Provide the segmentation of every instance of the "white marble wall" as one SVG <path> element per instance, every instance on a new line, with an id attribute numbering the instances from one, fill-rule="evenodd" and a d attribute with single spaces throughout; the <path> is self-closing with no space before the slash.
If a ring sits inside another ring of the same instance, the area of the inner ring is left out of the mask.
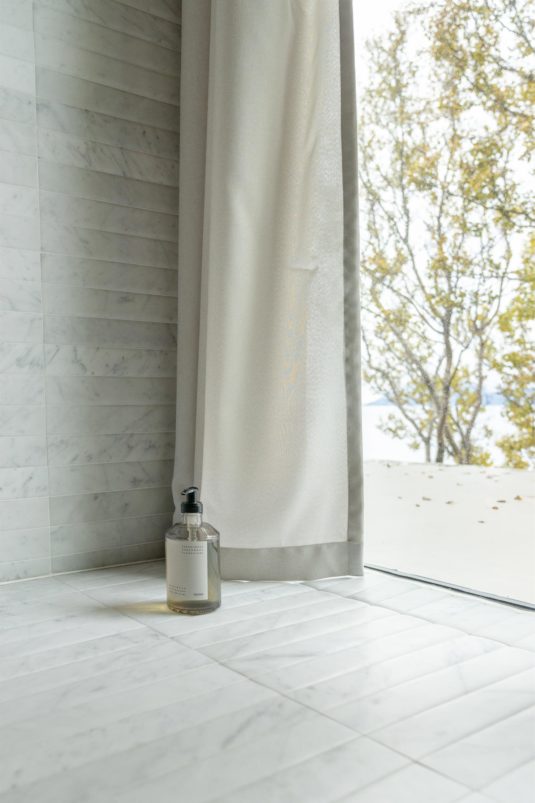
<path id="1" fill-rule="evenodd" d="M 179 46 L 179 0 L 0 0 L 0 580 L 140 560 L 162 555 L 162 535 L 170 520 L 172 505 L 170 486 L 174 442 L 175 390 Z"/>

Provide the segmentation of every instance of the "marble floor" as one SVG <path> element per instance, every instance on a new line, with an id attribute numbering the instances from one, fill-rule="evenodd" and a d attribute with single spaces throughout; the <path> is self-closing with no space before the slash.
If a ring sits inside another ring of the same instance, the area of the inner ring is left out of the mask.
<path id="1" fill-rule="evenodd" d="M 371 571 L 363 577 L 304 583 L 225 583 L 223 608 L 210 615 L 190 618 L 171 614 L 164 606 L 163 563 L 155 562 L 0 585 L 0 802 L 7 803 L 196 803 L 207 800 L 222 803 L 450 803 L 532 803 L 535 784 L 535 613 Z"/>

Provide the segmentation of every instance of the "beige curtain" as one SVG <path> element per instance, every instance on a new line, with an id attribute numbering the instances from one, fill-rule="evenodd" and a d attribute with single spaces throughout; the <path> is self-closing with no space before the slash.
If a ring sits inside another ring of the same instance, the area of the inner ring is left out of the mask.
<path id="1" fill-rule="evenodd" d="M 221 531 L 223 576 L 240 579 L 305 579 L 362 572 L 362 478 L 360 432 L 356 161 L 353 30 L 351 0 L 183 0 L 181 107 L 177 441 L 173 488 L 177 507 L 181 488 L 194 482 L 200 486 L 207 519 Z"/>

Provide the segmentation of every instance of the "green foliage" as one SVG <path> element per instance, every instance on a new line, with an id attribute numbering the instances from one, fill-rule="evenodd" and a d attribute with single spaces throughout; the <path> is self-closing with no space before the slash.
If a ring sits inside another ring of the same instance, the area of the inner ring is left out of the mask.
<path id="1" fill-rule="evenodd" d="M 398 414 L 383 423 L 384 430 L 416 447 L 423 445 L 427 460 L 490 465 L 490 456 L 484 442 L 493 434 L 478 427 L 483 407 L 484 381 L 492 370 L 498 377 L 507 403 L 506 414 L 514 434 L 498 441 L 508 464 L 526 468 L 534 458 L 533 363 L 529 328 L 535 309 L 533 260 L 535 241 L 529 232 L 535 221 L 535 201 L 526 181 L 535 145 L 534 105 L 535 95 L 532 36 L 535 30 L 535 0 L 446 0 L 414 6 L 395 14 L 391 32 L 368 43 L 369 80 L 360 103 L 360 178 L 366 224 L 362 257 L 365 365 L 365 379 L 397 406 Z"/>

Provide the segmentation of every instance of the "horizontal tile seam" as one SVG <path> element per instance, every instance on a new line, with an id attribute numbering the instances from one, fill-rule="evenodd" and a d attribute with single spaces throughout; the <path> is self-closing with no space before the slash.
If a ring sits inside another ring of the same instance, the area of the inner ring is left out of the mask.
<path id="1" fill-rule="evenodd" d="M 81 519 L 77 518 L 72 521 L 68 521 L 57 524 L 50 524 L 50 530 L 60 527 L 71 527 L 83 524 L 92 525 L 98 525 L 113 522 L 118 522 L 141 519 L 145 518 L 147 514 L 142 513 L 135 516 L 128 516 L 118 519 L 114 518 L 110 519 Z M 167 516 L 174 516 L 174 509 L 169 509 L 157 514 L 152 514 L 150 515 Z"/>
<path id="2" fill-rule="evenodd" d="M 85 232 L 90 232 L 105 235 L 115 235 L 134 239 L 147 241 L 153 243 L 167 243 L 178 246 L 177 238 L 168 239 L 169 235 L 165 237 L 161 236 L 156 236 L 138 235 L 128 231 L 112 230 L 113 229 L 91 227 L 74 222 L 62 222 L 60 225 L 65 228 L 69 229 L 73 228 Z M 44 215 L 41 211 L 41 228 L 46 230 L 50 225 L 49 220 L 43 220 Z M 54 229 L 53 223 L 50 228 Z"/>
<path id="3" fill-rule="evenodd" d="M 471 730 L 461 736 L 457 736 L 450 741 L 420 755 L 416 758 L 408 754 L 402 753 L 400 749 L 392 747 L 374 737 L 384 730 L 401 725 L 406 722 L 441 707 L 458 703 L 474 694 L 487 693 L 491 686 L 509 680 L 515 676 L 532 670 L 524 668 L 515 672 L 503 679 L 490 681 L 474 690 L 470 690 L 451 700 L 427 707 L 424 711 L 411 715 L 386 726 L 381 727 L 367 734 L 367 738 L 371 738 L 383 745 L 408 758 L 414 763 L 419 763 L 436 772 L 441 773 L 425 763 L 427 759 L 453 745 L 461 742 L 498 725 L 507 720 L 522 714 L 531 709 L 535 710 L 535 705 L 529 704 L 527 708 L 525 706 L 507 714 L 503 713 L 489 723 Z"/>
<path id="4" fill-rule="evenodd" d="M 141 98 L 145 100 L 149 100 L 154 103 L 158 103 L 176 110 L 179 109 L 180 103 L 179 98 L 175 101 L 164 100 L 158 97 L 152 97 L 146 94 L 129 89 L 115 83 L 104 83 L 75 74 L 65 69 L 53 68 L 41 63 L 36 63 L 37 68 L 75 79 L 87 82 L 102 88 L 116 90 L 135 98 Z M 35 96 L 37 101 L 41 97 L 36 86 Z M 177 87 L 179 82 L 177 77 Z M 79 51 L 83 48 L 77 48 Z"/>
<path id="5" fill-rule="evenodd" d="M 131 521 L 136 522 L 134 521 L 149 519 L 159 519 L 168 515 L 174 511 L 165 511 L 161 513 L 157 513 L 141 514 L 133 516 L 126 516 L 119 518 L 112 518 L 98 521 L 84 522 L 87 524 L 110 523 L 109 524 L 126 522 Z M 70 528 L 75 527 L 78 522 L 73 523 L 56 525 L 50 525 L 50 529 Z"/>
<path id="6" fill-rule="evenodd" d="M 156 464 L 171 464 L 174 458 L 172 457 L 160 458 L 151 458 L 147 459 L 139 458 L 129 461 L 113 460 L 115 461 L 100 463 L 102 462 L 91 462 L 86 464 L 62 465 L 53 464 L 49 467 L 55 470 L 57 469 L 62 471 L 65 469 L 84 469 L 95 466 L 104 466 L 115 467 L 130 466 L 137 463 L 140 466 Z"/>
<path id="7" fill-rule="evenodd" d="M 36 92 L 27 92 L 20 89 L 16 89 L 1 83 L 0 79 L 0 91 L 4 91 L 10 95 L 21 97 L 25 100 L 31 101 L 34 108 L 36 103 Z M 1 117 L 1 119 L 12 122 L 23 122 L 12 118 Z M 23 124 L 31 125 L 31 123 L 25 123 Z"/>
<path id="8" fill-rule="evenodd" d="M 71 314 L 67 315 L 60 313 L 45 312 L 46 319 L 56 319 L 58 318 L 70 320 L 96 320 L 117 323 L 146 324 L 150 324 L 166 326 L 175 326 L 177 322 L 176 318 L 164 320 L 152 318 L 125 318 L 114 315 L 106 317 L 101 314 L 92 315 L 87 313 Z"/>
<path id="9" fill-rule="evenodd" d="M 18 61 L 30 65 L 30 67 L 35 67 L 35 63 L 33 55 L 29 58 L 25 58 L 17 52 L 17 55 L 13 55 L 12 53 L 5 53 L 0 44 L 0 57 L 6 58 L 14 61 Z M 1 25 L 5 25 L 9 27 L 17 27 L 10 23 L 0 22 Z M 34 33 L 28 28 L 28 33 L 31 37 Z"/>
<path id="10" fill-rule="evenodd" d="M 149 270 L 171 270 L 168 268 L 161 268 L 158 266 L 148 265 L 144 263 L 127 263 L 116 260 L 104 259 L 96 257 L 86 257 L 77 257 L 85 263 L 92 263 L 103 266 L 120 266 L 134 269 L 135 268 L 143 268 Z M 67 258 L 65 255 L 49 251 L 44 253 L 54 256 L 58 256 L 64 259 L 68 258 L 70 260 L 73 258 L 69 255 Z M 177 268 L 172 268 L 173 272 L 177 273 Z"/>
<path id="11" fill-rule="evenodd" d="M 129 204 L 120 204 L 116 202 L 105 200 L 96 197 L 64 192 L 59 190 L 47 190 L 39 189 L 39 192 L 45 192 L 52 193 L 70 198 L 99 203 L 103 203 L 130 210 L 167 215 L 173 217 L 178 215 L 178 210 L 176 213 Z M 167 188 L 173 190 L 178 190 L 178 187 L 170 187 L 170 185 L 160 185 L 136 179 L 128 179 L 126 180 L 136 181 L 152 188 Z M 115 174 L 104 173 L 101 171 L 92 171 L 85 168 L 74 168 L 79 170 L 83 170 L 90 173 L 97 173 L 100 175 L 112 176 L 116 178 L 126 178 L 123 176 L 118 176 Z M 96 262 L 117 263 L 117 260 L 109 260 L 90 257 L 84 257 L 84 259 L 90 259 Z M 121 264 L 138 264 L 139 267 L 155 267 L 150 265 L 134 263 L 118 263 Z M 69 165 L 60 165 L 63 167 L 72 167 Z M 47 166 L 55 163 L 46 162 Z M 47 161 L 39 158 L 40 162 Z M 178 208 L 178 197 L 177 199 L 177 210 Z"/>
<path id="12" fill-rule="evenodd" d="M 178 185 L 174 186 L 161 184 L 155 182 L 142 179 L 138 179 L 111 173 L 100 170 L 83 167 L 79 167 L 72 165 L 66 165 L 51 161 L 36 155 L 36 159 L 45 166 L 54 167 L 61 167 L 75 170 L 79 170 L 92 175 L 118 178 L 130 182 L 134 182 L 151 188 L 157 191 L 167 190 L 174 191 L 178 194 Z M 85 198 L 85 196 L 76 195 L 56 190 L 50 190 L 44 187 L 44 191 L 67 195 L 75 197 Z M 145 207 L 129 206 L 129 208 L 142 209 Z M 96 198 L 88 198 L 88 200 L 103 200 Z M 145 211 L 160 211 L 156 210 L 148 209 Z M 104 201 L 106 204 L 110 201 Z M 175 214 L 174 213 L 165 213 L 167 214 Z"/>
<path id="13" fill-rule="evenodd" d="M 142 235 L 138 235 L 104 230 L 104 229 L 85 226 L 73 223 L 69 223 L 65 224 L 60 224 L 62 228 L 73 229 L 106 235 L 116 235 L 134 240 L 142 240 L 150 243 L 157 242 L 170 244 L 178 247 L 178 242 L 177 238 L 169 239 L 149 237 Z M 45 221 L 42 227 L 46 228 L 49 224 Z M 47 253 L 46 249 L 41 249 L 43 252 Z M 33 251 L 37 249 L 29 249 Z M 154 265 L 151 267 L 159 267 Z M 43 217 L 41 213 L 41 218 Z"/>
<path id="14" fill-rule="evenodd" d="M 117 209 L 124 209 L 129 211 L 138 212 L 138 211 L 159 217 L 165 218 L 169 218 L 178 220 L 178 210 L 174 212 L 155 210 L 142 209 L 128 204 L 123 204 L 111 201 L 105 201 L 98 199 L 93 199 L 83 198 L 72 193 L 68 193 L 60 191 L 37 188 L 35 190 L 40 196 L 44 195 L 49 196 L 59 196 L 62 198 L 68 198 L 93 203 L 99 206 L 108 206 Z M 107 262 L 114 262 L 111 260 L 100 260 Z M 177 242 L 175 237 L 171 242 Z M 159 187 L 167 185 L 155 185 Z M 105 174 L 108 175 L 115 175 L 113 174 Z"/>
<path id="15" fill-rule="evenodd" d="M 167 483 L 159 483 L 148 487 L 134 488 L 122 488 L 94 491 L 86 491 L 72 492 L 64 494 L 50 494 L 50 498 L 57 500 L 72 499 L 92 497 L 104 497 L 112 495 L 136 494 L 154 490 L 170 491 L 171 489 Z M 162 462 L 172 462 L 172 459 Z"/>
<path id="16" fill-rule="evenodd" d="M 139 125 L 145 125 L 144 121 L 130 117 L 112 115 L 108 112 L 86 106 L 69 106 L 80 111 L 86 111 L 107 116 L 111 116 L 118 120 Z M 34 99 L 36 111 L 37 109 L 37 104 L 41 102 L 49 102 L 62 103 L 56 98 L 52 98 L 42 95 L 38 91 Z M 161 125 L 156 126 L 148 122 L 151 128 L 157 128 L 162 131 L 173 134 L 179 134 L 179 125 L 177 121 L 176 127 L 172 128 L 167 128 Z M 124 91 L 103 85 L 93 84 L 100 88 L 107 88 L 116 91 Z M 180 106 L 173 107 L 175 112 L 179 112 Z M 56 130 L 54 129 L 49 129 L 43 126 L 43 130 Z M 75 79 L 83 81 L 86 79 Z M 56 72 L 57 76 L 61 74 Z M 16 122 L 10 118 L 7 119 Z M 170 105 L 164 104 L 161 105 Z"/>
<path id="17" fill-rule="evenodd" d="M 108 89 L 113 93 L 117 93 L 134 98 L 142 98 L 150 101 L 154 104 L 168 109 L 170 114 L 174 115 L 180 107 L 180 101 L 172 103 L 134 92 L 99 81 L 81 77 L 67 72 L 43 65 L 35 64 L 36 68 L 38 69 L 37 76 L 36 90 L 33 94 L 19 90 L 12 90 L 8 87 L 2 87 L 6 90 L 16 92 L 26 97 L 32 98 L 36 103 L 40 100 L 46 100 L 47 98 L 41 94 L 39 85 L 42 80 L 43 73 L 56 77 L 60 77 L 64 76 L 83 83 L 84 84 L 89 84 L 101 90 Z M 48 98 L 49 101 L 62 103 L 62 101 L 54 98 Z M 73 107 L 92 111 L 87 107 Z M 177 86 L 180 81 L 177 75 Z M 0 89 L 3 85 L 0 82 Z M 106 112 L 99 112 L 105 115 Z M 152 125 L 149 121 L 147 125 Z M 177 127 L 176 132 L 180 131 Z M 161 130 L 169 130 L 164 128 Z"/>
<path id="18" fill-rule="evenodd" d="M 62 16 L 66 16 L 76 20 L 88 23 L 97 27 L 106 30 L 115 32 L 139 41 L 147 43 L 168 51 L 175 52 L 179 51 L 180 43 L 180 35 L 181 23 L 174 23 L 164 20 L 170 26 L 177 29 L 177 35 L 178 47 L 169 47 L 159 42 L 133 34 L 123 29 L 110 26 L 87 18 L 82 15 L 77 15 L 65 10 L 60 11 L 52 6 L 47 5 L 45 0 L 42 7 Z M 155 17 L 148 12 L 139 11 L 139 13 Z M 107 0 L 107 2 L 116 2 L 116 0 Z M 124 7 L 122 4 L 120 4 L 123 9 Z"/>
<path id="19" fill-rule="evenodd" d="M 138 61 L 133 61 L 128 58 L 123 58 L 104 52 L 97 50 L 93 50 L 90 46 L 77 44 L 74 43 L 68 39 L 62 37 L 61 32 L 53 33 L 45 32 L 37 26 L 34 32 L 35 36 L 43 43 L 55 42 L 63 44 L 75 51 L 90 54 L 97 57 L 104 57 L 121 65 L 136 67 L 156 77 L 164 77 L 176 80 L 179 85 L 180 61 L 180 46 L 176 51 L 154 44 L 153 46 L 166 51 L 177 54 L 177 68 L 175 72 L 167 72 L 155 67 L 150 67 L 145 64 Z M 45 62 L 39 61 L 36 55 L 35 60 L 27 62 L 32 64 L 36 67 L 42 67 L 48 69 L 55 69 L 48 66 Z M 129 34 L 122 34 L 138 41 L 139 37 L 133 37 Z M 61 70 L 57 70 L 61 73 L 71 75 Z M 29 61 L 25 59 L 19 59 L 23 61 Z M 112 86 L 110 83 L 104 86 Z M 72 77 L 79 78 L 79 76 L 70 76 Z M 0 50 L 0 55 L 3 55 Z"/>
<path id="20" fill-rule="evenodd" d="M 117 460 L 107 462 L 105 461 L 97 461 L 73 463 L 67 463 L 47 462 L 48 469 L 68 469 L 85 468 L 95 466 L 101 467 L 110 465 L 119 466 L 129 465 L 137 463 L 157 463 L 172 462 L 174 457 L 169 458 L 155 459 L 149 460 L 140 460 L 139 458 L 125 459 L 121 462 L 117 462 Z M 168 434 L 175 435 L 174 431 Z M 41 466 L 35 466 L 38 468 Z M 9 469 L 11 467 L 5 467 Z"/>
<path id="21" fill-rule="evenodd" d="M 150 541 L 145 541 L 132 543 L 120 544 L 120 543 L 115 546 L 74 552 L 53 552 L 51 555 L 52 560 L 56 558 L 68 557 L 80 555 L 90 555 L 95 554 L 116 552 L 118 549 L 122 552 L 126 550 L 133 550 L 143 546 L 155 545 L 153 544 L 163 543 L 165 533 L 163 531 L 161 539 L 156 538 Z M 99 568 L 106 568 L 105 566 L 103 567 L 96 567 Z"/>
<path id="22" fill-rule="evenodd" d="M 164 16 L 163 17 L 161 13 L 157 13 L 152 10 L 151 11 L 143 12 L 152 16 L 174 24 L 180 26 L 181 26 L 181 14 L 179 13 L 177 14 L 177 18 L 172 20 Z M 142 10 L 137 8 L 137 7 L 129 3 L 122 0 L 113 0 L 118 5 L 136 10 Z"/>
<path id="23" fill-rule="evenodd" d="M 87 136 L 81 137 L 68 131 L 63 131 L 40 122 L 37 127 L 39 130 L 51 132 L 80 139 L 87 143 L 99 145 L 112 148 L 117 148 L 128 153 L 133 153 L 178 163 L 179 161 L 178 147 L 176 151 L 176 156 L 169 154 L 160 154 L 153 151 L 130 147 L 126 145 L 121 145 L 93 137 Z M 96 112 L 89 112 L 96 114 L 102 114 L 120 122 L 133 123 L 145 128 L 151 128 L 155 131 L 167 134 L 174 134 L 175 132 L 153 126 L 145 126 L 141 123 L 137 123 L 123 118 L 118 118 L 112 115 Z M 79 111 L 84 111 L 82 109 L 65 104 L 61 104 L 67 108 Z M 36 155 L 36 150 L 34 152 L 27 154 L 21 152 L 21 155 Z M 89 169 L 87 168 L 77 168 L 80 169 Z M 151 184 L 154 182 L 146 182 Z"/>
<path id="24" fill-rule="evenodd" d="M 170 190 L 178 190 L 178 183 L 173 184 L 153 181 L 149 181 L 129 175 L 125 175 L 122 173 L 93 169 L 89 167 L 81 167 L 78 165 L 59 160 L 51 161 L 38 154 L 37 159 L 39 163 L 44 163 L 48 166 L 64 168 L 71 168 L 79 170 L 83 170 L 91 174 L 95 173 L 101 175 L 118 179 L 125 179 L 129 181 L 136 181 L 143 184 L 147 184 L 156 189 L 168 188 Z M 57 193 L 75 197 L 82 197 L 72 193 Z M 39 191 L 55 192 L 55 190 L 43 189 Z M 128 208 L 138 208 L 133 205 Z M 172 211 L 164 214 L 174 214 Z M 105 203 L 111 203 L 108 201 L 102 201 Z"/>
<path id="25" fill-rule="evenodd" d="M 36 179 L 36 183 L 21 183 L 20 181 L 16 182 L 16 183 L 12 181 L 8 182 L 1 182 L 9 185 L 15 187 L 21 187 L 31 189 L 38 189 Z M 8 244 L 2 244 L 2 247 L 10 248 L 14 248 L 18 250 L 23 250 L 34 251 L 39 250 L 34 248 L 21 249 L 17 246 L 11 246 Z M 20 217 L 22 216 L 10 215 L 5 214 L 7 213 L 2 213 L 6 216 L 13 217 Z M 0 151 L 0 159 L 2 154 L 7 153 L 9 156 L 10 152 Z M 21 218 L 24 219 L 29 219 L 27 218 Z"/>
<path id="26" fill-rule="evenodd" d="M 81 285 L 58 282 L 43 281 L 41 286 L 53 288 L 59 287 L 67 289 L 77 289 L 85 291 L 89 291 L 103 293 L 111 293 L 119 295 L 138 296 L 142 298 L 151 298 L 177 300 L 177 295 L 172 293 L 152 292 L 104 287 L 93 287 L 85 284 Z M 55 313 L 34 313 L 40 315 L 49 314 L 53 315 Z M 174 319 L 173 321 L 162 321 L 169 323 L 175 323 Z M 87 314 L 85 317 L 95 317 L 95 316 Z M 63 315 L 63 317 L 78 317 L 76 316 L 67 316 Z M 147 321 L 150 322 L 159 322 L 157 321 Z"/>
<path id="27" fill-rule="evenodd" d="M 175 291 L 167 293 L 148 291 L 143 291 L 124 289 L 106 286 L 98 286 L 94 284 L 78 284 L 66 282 L 61 282 L 43 281 L 42 285 L 52 286 L 50 287 L 58 286 L 66 288 L 104 292 L 108 292 L 121 294 L 138 295 L 149 297 L 164 298 L 177 300 L 177 296 Z M 41 317 L 46 313 L 32 313 Z M 13 311 L 13 314 L 24 314 L 17 312 Z"/>

